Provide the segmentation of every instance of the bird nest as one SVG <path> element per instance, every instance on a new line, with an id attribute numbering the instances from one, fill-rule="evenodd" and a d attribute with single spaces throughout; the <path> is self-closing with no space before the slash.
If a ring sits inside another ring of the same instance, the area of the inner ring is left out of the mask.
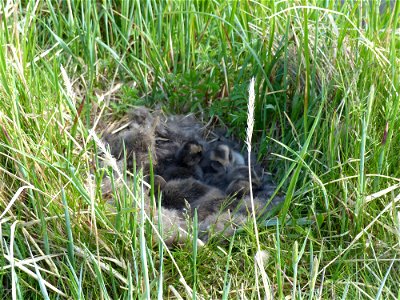
<path id="1" fill-rule="evenodd" d="M 264 171 L 261 165 L 241 153 L 242 145 L 226 135 L 226 131 L 209 124 L 202 124 L 192 115 L 165 115 L 160 111 L 152 111 L 144 107 L 137 107 L 120 119 L 109 124 L 102 134 L 104 143 L 108 145 L 110 153 L 115 159 L 119 167 L 125 166 L 128 170 L 133 171 L 134 167 L 143 169 L 144 178 L 149 178 L 151 173 L 154 173 L 154 183 L 155 191 L 161 191 L 161 214 L 154 214 L 157 222 L 162 221 L 165 229 L 164 236 L 168 245 L 185 240 L 187 235 L 178 233 L 187 232 L 187 216 L 192 217 L 197 211 L 199 236 L 202 241 L 208 240 L 211 231 L 220 233 L 226 237 L 231 235 L 235 229 L 246 221 L 253 202 L 254 210 L 259 217 L 278 205 L 284 199 L 279 195 L 272 198 L 276 188 L 271 179 Z M 103 194 L 110 193 L 110 183 L 104 179 Z M 149 198 L 145 202 L 145 210 L 150 210 Z M 157 219 L 161 215 L 162 220 Z"/>

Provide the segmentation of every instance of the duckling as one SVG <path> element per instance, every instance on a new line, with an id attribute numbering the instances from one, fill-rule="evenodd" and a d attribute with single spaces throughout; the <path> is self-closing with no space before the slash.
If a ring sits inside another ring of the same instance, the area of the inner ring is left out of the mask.
<path id="1" fill-rule="evenodd" d="M 265 189 L 265 193 L 264 196 L 269 196 L 266 198 L 261 196 L 261 194 L 256 194 L 251 202 L 251 197 L 247 195 L 240 199 L 236 199 L 234 207 L 232 205 L 225 209 L 212 213 L 201 219 L 199 217 L 199 237 L 205 244 L 214 234 L 220 237 L 227 239 L 231 237 L 236 230 L 244 225 L 247 221 L 252 211 L 251 204 L 252 201 L 254 203 L 254 210 L 256 214 L 256 218 L 259 220 L 268 215 L 268 213 L 282 203 L 284 199 L 282 196 L 278 195 L 269 203 L 267 202 L 272 195 L 275 189 Z"/>
<path id="2" fill-rule="evenodd" d="M 229 147 L 224 144 L 220 144 L 210 149 L 206 152 L 202 161 L 201 162 L 201 166 L 204 172 L 210 174 L 221 173 L 226 172 L 226 169 L 231 165 L 232 161 L 232 154 Z"/>
<path id="3" fill-rule="evenodd" d="M 204 174 L 204 181 L 208 184 L 215 186 L 223 190 L 228 194 L 233 194 L 242 190 L 246 193 L 249 189 L 248 168 L 244 163 L 244 158 L 240 153 L 233 150 L 226 144 L 219 143 L 204 154 L 204 158 L 201 162 Z M 252 184 L 258 186 L 260 179 L 257 173 L 255 172 L 256 168 L 252 167 Z"/>
<path id="4" fill-rule="evenodd" d="M 250 190 L 249 177 L 249 166 L 239 166 L 232 169 L 226 174 L 224 178 L 224 182 L 226 187 L 225 191 L 228 195 L 232 195 L 236 194 L 238 196 L 243 196 L 248 194 Z M 251 167 L 251 184 L 254 191 L 262 186 L 262 179 L 255 169 Z"/>
<path id="5" fill-rule="evenodd" d="M 268 204 L 267 202 L 275 192 L 277 186 L 273 183 L 271 178 L 265 174 L 263 170 L 254 166 L 251 170 L 251 174 L 252 182 L 251 186 L 253 191 L 253 195 L 256 200 L 261 202 L 260 206 L 265 206 Z M 226 176 L 229 183 L 225 191 L 229 195 L 236 195 L 237 197 L 244 198 L 249 195 L 250 187 L 248 175 L 248 167 L 239 167 L 241 168 L 236 168 L 230 173 Z M 281 194 L 277 194 L 272 200 L 268 207 L 270 208 L 276 206 L 284 200 Z"/>
<path id="6" fill-rule="evenodd" d="M 129 113 L 127 117 L 124 118 L 109 128 L 105 134 L 103 139 L 110 149 L 111 154 L 119 161 L 124 160 L 124 154 L 126 154 L 127 167 L 132 170 L 135 160 L 137 166 L 143 168 L 147 172 L 149 168 L 149 161 L 152 160 L 153 165 L 157 165 L 157 158 L 155 154 L 155 129 L 157 126 L 157 119 L 152 117 L 152 116 L 148 110 L 143 108 L 137 108 Z"/>
<path id="7" fill-rule="evenodd" d="M 217 173 L 226 172 L 230 168 L 237 165 L 244 165 L 244 160 L 243 156 L 239 153 L 233 150 L 226 144 L 218 143 L 214 145 L 210 145 L 210 149 L 205 152 L 203 160 L 201 161 L 201 165 L 204 173 Z"/>
<path id="8" fill-rule="evenodd" d="M 246 158 L 241 154 L 241 150 L 243 147 L 243 145 L 231 136 L 229 135 L 228 130 L 226 127 L 217 127 L 212 130 L 208 130 L 208 135 L 210 139 L 210 144 L 212 148 L 221 144 L 228 146 L 233 156 L 233 163 L 236 167 L 238 165 L 242 165 L 246 164 Z"/>
<path id="9" fill-rule="evenodd" d="M 197 209 L 199 234 L 199 238 L 202 242 L 206 242 L 213 233 L 217 234 L 227 238 L 231 236 L 238 226 L 243 225 L 247 219 L 247 214 L 243 213 L 243 208 L 239 211 L 237 206 L 240 202 L 236 199 L 227 197 L 227 195 L 217 188 L 206 185 L 192 178 L 188 179 L 165 181 L 159 175 L 155 180 L 155 186 L 161 186 L 162 196 L 162 204 L 166 209 L 170 209 L 176 211 L 180 210 L 183 216 L 185 213 L 185 207 L 189 206 L 189 215 L 192 216 Z"/>
<path id="10" fill-rule="evenodd" d="M 124 158 L 124 154 L 126 155 L 127 167 L 132 170 L 134 161 L 135 159 L 137 165 L 147 170 L 149 165 L 149 152 L 152 153 L 154 152 L 150 149 L 154 149 L 154 139 L 152 134 L 148 132 L 141 130 L 131 129 L 133 130 L 125 131 L 117 135 L 109 135 L 105 137 L 105 142 L 109 145 L 111 154 L 118 160 L 122 160 Z M 153 163 L 155 162 L 155 157 L 152 157 Z"/>
<path id="11" fill-rule="evenodd" d="M 181 148 L 182 144 L 192 141 L 202 141 L 202 135 L 203 129 L 201 124 L 195 119 L 193 115 L 183 116 L 179 115 L 177 116 L 163 117 L 156 129 L 156 152 L 159 160 L 167 162 L 175 159 L 176 154 Z"/>
<path id="12" fill-rule="evenodd" d="M 245 224 L 252 212 L 251 203 L 253 202 L 256 217 L 259 221 L 268 216 L 269 213 L 283 202 L 284 197 L 280 195 L 275 196 L 269 203 L 268 201 L 275 191 L 275 186 L 270 185 L 262 187 L 263 189 L 255 192 L 252 202 L 250 196 L 245 195 L 234 202 L 235 206 L 231 206 L 227 209 L 207 215 L 205 219 L 199 219 L 199 238 L 205 243 L 215 234 L 226 239 L 230 238 L 237 229 Z"/>
<path id="13" fill-rule="evenodd" d="M 157 176 L 157 180 L 155 177 L 155 185 L 160 187 L 160 191 L 162 192 L 162 205 L 165 207 L 180 210 L 184 210 L 189 204 L 191 214 L 193 214 L 196 208 L 199 221 L 203 220 L 209 215 L 220 212 L 220 210 L 234 207 L 236 199 L 229 199 L 225 193 L 219 189 L 206 184 L 193 178 L 181 179 L 166 181 L 160 176 Z"/>
<path id="14" fill-rule="evenodd" d="M 167 180 L 175 179 L 180 178 L 187 178 L 192 177 L 199 180 L 203 179 L 203 173 L 199 163 L 202 157 L 203 147 L 198 141 L 192 140 L 183 144 L 181 148 L 176 152 L 174 159 L 167 162 L 165 169 L 160 172 L 163 177 Z"/>

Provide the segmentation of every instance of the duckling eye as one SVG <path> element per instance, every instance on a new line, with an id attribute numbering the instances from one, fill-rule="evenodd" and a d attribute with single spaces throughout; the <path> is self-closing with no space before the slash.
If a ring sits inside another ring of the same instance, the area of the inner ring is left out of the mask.
<path id="1" fill-rule="evenodd" d="M 232 157 L 232 153 L 230 150 L 229 155 L 229 161 L 232 162 L 233 158 Z"/>
<path id="2" fill-rule="evenodd" d="M 199 153 L 195 153 L 197 154 L 193 157 L 193 161 L 196 163 L 200 162 L 201 158 L 202 160 L 202 155 L 200 151 Z"/>
<path id="3" fill-rule="evenodd" d="M 221 163 L 217 161 L 212 161 L 211 164 L 212 169 L 216 172 L 226 171 L 225 170 L 225 166 Z"/>

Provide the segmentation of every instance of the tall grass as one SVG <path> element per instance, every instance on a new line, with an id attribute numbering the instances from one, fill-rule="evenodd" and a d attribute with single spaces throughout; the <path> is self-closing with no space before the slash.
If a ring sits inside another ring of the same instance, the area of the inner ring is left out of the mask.
<path id="1" fill-rule="evenodd" d="M 390 9 L 388 1 L 208 1 L 103 1 L 8 1 L 0 2 L 0 264 L 0 298 L 72 298 L 76 299 L 155 298 L 241 298 L 266 297 L 302 299 L 361 298 L 385 299 L 398 298 L 399 200 L 399 77 L 399 0 Z M 220 245 L 212 240 L 204 247 L 198 249 L 195 239 L 171 251 L 161 243 L 140 206 L 143 191 L 139 169 L 132 183 L 119 186 L 113 178 L 115 206 L 101 197 L 100 187 L 104 173 L 113 176 L 114 171 L 99 165 L 98 150 L 89 130 L 100 130 L 99 117 L 122 114 L 135 105 L 159 106 L 172 113 L 193 112 L 206 121 L 216 115 L 240 139 L 245 140 L 249 81 L 255 77 L 254 131 L 252 145 L 286 197 L 278 216 L 256 227 L 246 226 L 228 244 Z"/>

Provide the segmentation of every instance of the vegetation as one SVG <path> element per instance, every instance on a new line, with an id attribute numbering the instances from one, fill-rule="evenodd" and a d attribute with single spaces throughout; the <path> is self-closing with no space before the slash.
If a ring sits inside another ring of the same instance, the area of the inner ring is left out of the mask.
<path id="1" fill-rule="evenodd" d="M 391 8 L 388 1 L 226 1 L 222 0 L 142 1 L 34 1 L 9 0 L 0 3 L 0 281 L 0 299 L 48 298 L 99 299 L 161 298 L 202 298 L 355 299 L 399 299 L 400 185 L 399 150 L 399 78 L 400 54 L 399 23 L 400 1 Z M 118 205 L 112 209 L 101 196 L 100 185 L 105 170 L 99 167 L 95 140 L 92 133 L 100 116 L 121 115 L 134 105 L 159 106 L 172 113 L 194 113 L 206 122 L 214 115 L 230 127 L 232 133 L 245 141 L 249 81 L 255 77 L 255 118 L 253 144 L 287 199 L 277 216 L 260 223 L 256 232 L 250 223 L 228 243 L 219 245 L 217 239 L 198 249 L 192 241 L 169 251 L 155 237 L 153 244 L 149 222 L 143 223 L 136 204 L 141 200 L 141 180 L 114 192 Z"/>

